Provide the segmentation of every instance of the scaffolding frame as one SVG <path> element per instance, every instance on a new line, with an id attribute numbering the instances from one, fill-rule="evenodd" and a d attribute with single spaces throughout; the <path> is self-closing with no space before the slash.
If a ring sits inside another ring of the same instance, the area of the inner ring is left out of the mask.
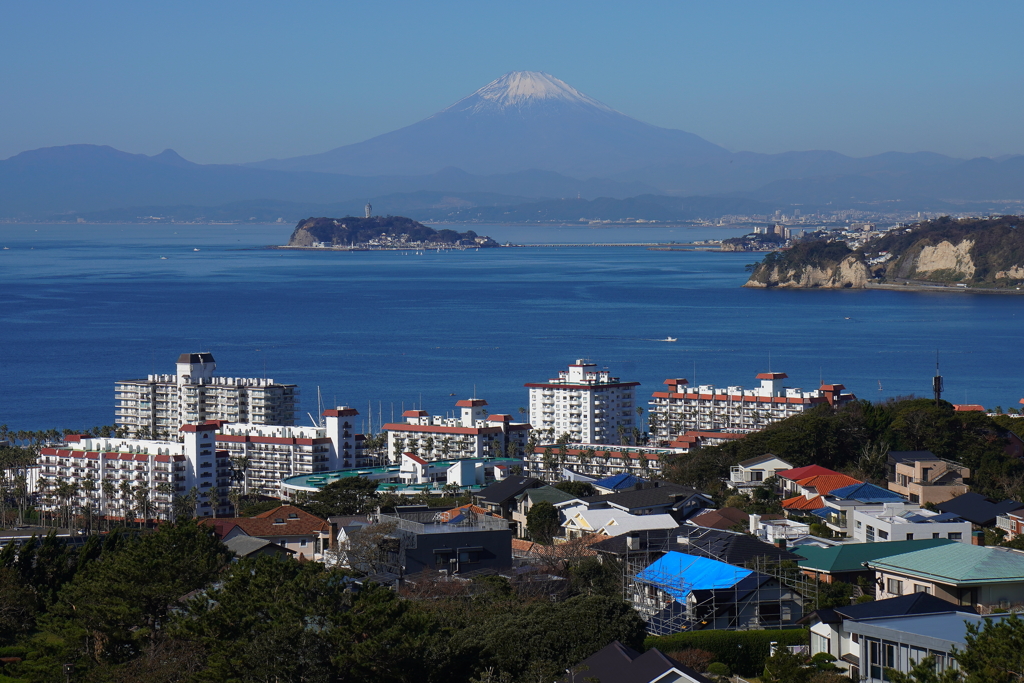
<path id="1" fill-rule="evenodd" d="M 623 599 L 634 606 L 647 624 L 647 631 L 653 635 L 665 635 L 703 629 L 732 630 L 754 630 L 794 628 L 808 607 L 817 604 L 818 582 L 802 573 L 799 568 L 767 556 L 757 556 L 740 567 L 735 565 L 734 582 L 728 587 L 707 589 L 693 586 L 675 576 L 645 570 L 671 550 L 728 564 L 716 551 L 714 544 L 721 531 L 696 527 L 688 530 L 684 527 L 669 533 L 641 532 L 632 536 L 638 541 L 631 549 L 632 538 L 627 538 L 627 548 L 621 559 Z M 658 586 L 670 586 L 675 590 L 686 594 L 685 604 Z M 646 577 L 637 580 L 642 571 Z"/>

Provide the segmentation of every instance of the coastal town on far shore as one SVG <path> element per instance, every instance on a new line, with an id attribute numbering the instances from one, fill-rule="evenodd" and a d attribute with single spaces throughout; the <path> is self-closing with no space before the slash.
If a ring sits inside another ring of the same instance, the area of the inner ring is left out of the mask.
<path id="1" fill-rule="evenodd" d="M 85 433 L 1 430 L 2 509 L 0 541 L 15 548 L 46 532 L 72 545 L 121 525 L 152 531 L 177 520 L 197 519 L 239 560 L 260 556 L 323 564 L 360 585 L 379 584 L 405 595 L 442 582 L 469 585 L 483 577 L 502 577 L 513 589 L 564 601 L 579 566 L 600 567 L 655 641 L 708 631 L 788 633 L 782 651 L 808 655 L 824 669 L 858 680 L 880 681 L 885 667 L 905 672 L 926 655 L 942 670 L 964 646 L 967 624 L 1024 609 L 1023 503 L 975 485 L 976 464 L 931 451 L 914 425 L 933 418 L 953 429 L 958 419 L 987 434 L 987 446 L 1018 470 L 1024 458 L 1024 439 L 1005 426 L 1022 413 L 941 401 L 942 377 L 935 377 L 935 399 L 892 399 L 893 433 L 911 435 L 901 451 L 871 440 L 842 467 L 833 459 L 741 450 L 759 438 L 793 432 L 792 439 L 818 438 L 809 422 L 871 410 L 841 383 L 823 383 L 810 390 L 792 387 L 785 372 L 759 372 L 752 387 L 696 385 L 676 376 L 645 396 L 638 382 L 616 376 L 587 359 L 577 359 L 548 378 L 524 378 L 524 406 L 492 407 L 484 397 L 456 397 L 436 415 L 417 405 L 384 421 L 383 410 L 339 405 L 300 411 L 300 387 L 272 379 L 219 376 L 212 352 L 181 353 L 172 373 L 115 380 L 114 424 Z M 718 651 L 703 659 L 666 657 L 656 648 L 655 672 L 669 680 L 707 683 L 729 668 Z M 625 646 L 616 642 L 592 654 L 581 666 L 598 666 Z M 735 665 L 758 674 L 770 652 L 755 662 Z M 907 650 L 904 658 L 884 653 L 889 646 Z M 640 654 L 625 647 L 627 661 L 640 661 Z M 932 621 L 949 630 L 936 638 Z M 341 500 L 358 500 L 356 507 L 337 507 Z M 982 577 L 971 566 L 988 567 Z"/>

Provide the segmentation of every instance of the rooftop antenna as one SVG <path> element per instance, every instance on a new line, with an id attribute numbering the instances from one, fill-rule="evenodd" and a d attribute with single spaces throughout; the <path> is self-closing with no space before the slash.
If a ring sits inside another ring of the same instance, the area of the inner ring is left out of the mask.
<path id="1" fill-rule="evenodd" d="M 933 379 L 933 389 L 935 402 L 938 406 L 943 389 L 943 378 L 939 373 L 939 352 L 937 348 L 936 355 L 936 373 Z"/>

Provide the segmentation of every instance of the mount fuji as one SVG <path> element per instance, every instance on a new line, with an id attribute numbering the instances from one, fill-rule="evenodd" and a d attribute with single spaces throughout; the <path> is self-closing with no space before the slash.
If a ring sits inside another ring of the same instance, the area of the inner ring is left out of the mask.
<path id="1" fill-rule="evenodd" d="M 506 74 L 432 116 L 404 128 L 319 154 L 253 163 L 249 166 L 271 170 L 324 172 L 357 175 L 414 175 L 432 173 L 451 166 L 479 175 L 535 170 L 551 171 L 579 178 L 606 177 L 686 160 L 709 160 L 728 156 L 728 151 L 691 133 L 654 126 L 630 117 L 584 94 L 549 73 L 517 70 Z"/>

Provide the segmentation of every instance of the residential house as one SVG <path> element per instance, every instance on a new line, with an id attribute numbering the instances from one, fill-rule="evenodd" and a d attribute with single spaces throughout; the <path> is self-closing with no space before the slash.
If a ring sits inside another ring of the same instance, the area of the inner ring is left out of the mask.
<path id="1" fill-rule="evenodd" d="M 910 540 L 926 538 L 944 538 L 964 543 L 972 543 L 972 524 L 954 514 L 937 512 L 902 503 L 887 503 L 880 509 L 856 509 L 852 511 L 853 537 L 860 542 L 882 542 L 894 540 Z"/>
<path id="2" fill-rule="evenodd" d="M 918 662 L 929 656 L 934 658 L 936 671 L 941 672 L 949 668 L 959 668 L 954 653 L 966 649 L 967 625 L 979 627 L 986 623 L 1008 617 L 1009 615 L 982 616 L 964 611 L 950 611 L 937 614 L 919 614 L 844 621 L 844 627 L 856 641 L 858 666 L 851 668 L 851 673 L 859 677 L 854 679 L 870 683 L 880 683 L 891 680 L 885 669 L 906 673 Z"/>
<path id="3" fill-rule="evenodd" d="M 835 489 L 822 498 L 823 507 L 812 511 L 815 515 L 820 516 L 833 533 L 841 537 L 853 537 L 852 512 L 859 509 L 880 509 L 884 505 L 890 503 L 906 503 L 906 498 L 895 492 L 869 483 L 859 483 Z"/>
<path id="4" fill-rule="evenodd" d="M 995 526 L 1005 532 L 1005 540 L 1013 540 L 1024 533 L 1024 508 L 1000 514 L 997 518 Z"/>
<path id="5" fill-rule="evenodd" d="M 482 514 L 468 507 L 442 512 L 406 512 L 379 515 L 378 523 L 395 525 L 383 547 L 387 554 L 387 570 L 402 577 L 422 572 L 441 571 L 456 574 L 479 570 L 504 569 L 512 566 L 512 533 L 506 520 L 490 514 Z"/>
<path id="6" fill-rule="evenodd" d="M 284 505 L 248 518 L 204 518 L 201 523 L 213 528 L 216 534 L 224 543 L 238 536 L 246 536 L 265 539 L 296 553 L 296 559 L 323 560 L 323 551 L 331 547 L 331 528 L 328 522 L 297 507 L 289 505 Z"/>
<path id="7" fill-rule="evenodd" d="M 915 593 L 889 599 L 816 610 L 809 617 L 811 650 L 812 656 L 821 653 L 829 654 L 837 659 L 836 665 L 855 680 L 860 680 L 860 664 L 862 660 L 860 638 L 847 629 L 848 625 L 861 621 L 926 614 L 939 615 L 955 611 L 973 615 L 977 612 L 969 608 L 963 608 L 926 593 Z"/>
<path id="8" fill-rule="evenodd" d="M 995 609 L 1006 609 L 1024 606 L 1024 552 L 1002 547 L 988 547 L 957 543 L 950 544 L 868 561 L 867 566 L 875 571 L 880 599 L 916 592 L 926 592 L 962 606 L 973 607 L 982 613 L 988 613 Z"/>
<path id="9" fill-rule="evenodd" d="M 874 595 L 875 584 L 874 571 L 865 567 L 866 562 L 933 547 L 956 543 L 947 539 L 908 540 L 891 541 L 887 543 L 844 543 L 828 547 L 819 547 L 807 545 L 792 548 L 792 552 L 800 557 L 798 565 L 805 574 L 812 578 L 825 583 L 839 581 L 852 584 L 867 583 L 864 591 Z"/>
<path id="10" fill-rule="evenodd" d="M 535 478 L 519 476 L 513 476 L 494 483 L 473 495 L 473 500 L 475 504 L 486 509 L 490 513 L 498 515 L 507 520 L 512 522 L 512 511 L 515 507 L 519 496 L 526 490 L 543 486 L 545 482 Z"/>
<path id="11" fill-rule="evenodd" d="M 823 475 L 837 475 L 841 473 L 818 465 L 809 465 L 787 470 L 779 470 L 774 473 L 778 479 L 778 492 L 784 497 L 789 497 L 804 493 L 798 483 L 799 480 L 814 476 Z"/>
<path id="12" fill-rule="evenodd" d="M 862 483 L 850 476 L 838 473 L 817 473 L 795 480 L 786 480 L 795 487 L 796 495 L 783 500 L 781 504 L 785 511 L 800 514 L 805 514 L 825 507 L 824 497 L 834 490 Z"/>
<path id="13" fill-rule="evenodd" d="M 597 494 L 603 495 L 636 489 L 648 481 L 628 473 L 621 473 L 612 476 L 590 481 Z"/>
<path id="14" fill-rule="evenodd" d="M 914 503 L 925 504 L 939 504 L 966 493 L 970 489 L 964 480 L 970 476 L 970 470 L 960 463 L 940 458 L 928 451 L 889 452 L 888 460 L 890 477 L 887 488 L 904 496 Z"/>
<path id="15" fill-rule="evenodd" d="M 768 453 L 741 462 L 731 468 L 729 485 L 741 493 L 760 486 L 764 482 L 775 476 L 777 472 L 793 470 L 792 465 L 772 454 Z"/>
<path id="16" fill-rule="evenodd" d="M 576 681 L 588 681 L 592 683 L 711 683 L 708 679 L 692 669 L 665 655 L 656 648 L 651 648 L 642 654 L 623 645 L 618 640 L 613 642 L 571 669 L 568 677 L 560 679 L 560 683 L 576 683 Z"/>
<path id="17" fill-rule="evenodd" d="M 565 521 L 562 525 L 565 538 L 570 540 L 580 538 L 589 534 L 604 534 L 610 536 L 616 536 L 635 531 L 657 529 L 673 529 L 678 527 L 679 523 L 672 515 L 664 514 L 635 515 L 623 510 L 604 508 L 589 509 L 584 504 L 564 509 Z"/>
<path id="18" fill-rule="evenodd" d="M 692 525 L 723 530 L 728 530 L 741 524 L 745 530 L 749 523 L 749 515 L 738 508 L 732 507 L 725 507 L 720 509 L 703 512 L 689 519 L 687 523 Z"/>
<path id="19" fill-rule="evenodd" d="M 533 506 L 540 502 L 549 502 L 558 509 L 563 509 L 572 505 L 578 505 L 583 502 L 578 498 L 552 486 L 542 486 L 537 488 L 527 489 L 517 496 L 515 506 L 512 510 L 512 520 L 516 535 L 520 537 L 526 537 L 528 515 Z"/>
<path id="20" fill-rule="evenodd" d="M 237 535 L 224 542 L 225 546 L 239 559 L 262 556 L 272 556 L 284 559 L 294 557 L 295 551 L 265 539 L 243 535 Z"/>
<path id="21" fill-rule="evenodd" d="M 1013 511 L 1024 507 L 1022 503 L 1009 499 L 998 502 L 975 492 L 969 492 L 934 506 L 939 511 L 952 513 L 972 523 L 975 529 L 979 529 L 994 526 L 999 515 L 1004 513 Z"/>
<path id="22" fill-rule="evenodd" d="M 585 498 L 584 502 L 590 509 L 609 508 L 622 510 L 635 515 L 662 514 L 671 514 L 678 522 L 683 522 L 706 508 L 714 507 L 713 499 L 691 487 L 660 481 L 648 482 L 633 490 Z"/>
<path id="23" fill-rule="evenodd" d="M 629 590 L 629 600 L 647 624 L 647 631 L 653 635 L 664 635 L 701 629 L 734 630 L 778 629 L 793 624 L 803 616 L 803 596 L 772 576 L 703 557 L 670 551 L 637 574 Z"/>
<path id="24" fill-rule="evenodd" d="M 810 524 L 784 518 L 774 514 L 764 515 L 751 514 L 749 518 L 749 533 L 765 543 L 779 544 L 783 547 L 790 545 L 810 535 Z"/>
<path id="25" fill-rule="evenodd" d="M 591 546 L 599 555 L 618 562 L 627 562 L 642 568 L 648 566 L 669 551 L 705 557 L 737 566 L 745 566 L 755 563 L 767 564 L 799 560 L 800 556 L 787 550 L 758 540 L 747 534 L 684 525 L 676 529 L 668 529 L 637 531 L 610 538 Z"/>

